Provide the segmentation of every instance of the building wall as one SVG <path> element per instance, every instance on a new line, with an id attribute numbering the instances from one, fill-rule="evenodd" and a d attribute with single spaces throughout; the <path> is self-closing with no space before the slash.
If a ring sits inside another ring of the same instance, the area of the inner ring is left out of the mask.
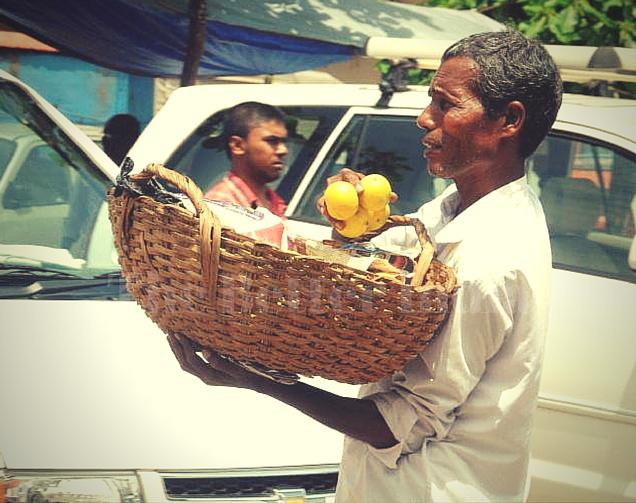
<path id="1" fill-rule="evenodd" d="M 130 113 L 136 116 L 144 126 L 152 118 L 154 99 L 154 79 L 147 77 L 140 77 L 104 68 L 69 56 L 8 49 L 0 49 L 0 67 L 24 81 L 65 114 L 69 119 L 77 124 L 92 126 L 101 126 L 111 116 L 118 113 Z"/>

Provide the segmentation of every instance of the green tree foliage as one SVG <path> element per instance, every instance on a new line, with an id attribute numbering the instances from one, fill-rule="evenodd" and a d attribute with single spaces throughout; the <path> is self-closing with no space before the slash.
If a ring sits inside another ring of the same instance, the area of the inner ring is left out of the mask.
<path id="1" fill-rule="evenodd" d="M 474 9 L 501 22 L 515 27 L 525 34 L 549 44 L 558 44 L 602 46 L 636 47 L 636 3 L 632 0 L 422 0 L 421 5 L 445 7 L 456 9 Z"/>
<path id="2" fill-rule="evenodd" d="M 632 0 L 422 0 L 419 5 L 443 7 L 455 9 L 473 9 L 546 44 L 582 45 L 591 46 L 611 46 L 636 48 L 636 2 Z M 566 83 L 566 91 L 587 94 L 606 94 L 632 98 L 636 97 L 636 85 L 629 83 L 618 83 L 607 86 L 600 82 L 592 82 L 586 85 Z M 409 70 L 408 81 L 412 84 L 428 84 L 432 76 L 430 71 L 413 69 Z M 386 63 L 378 65 L 379 71 L 384 74 L 387 67 Z"/>

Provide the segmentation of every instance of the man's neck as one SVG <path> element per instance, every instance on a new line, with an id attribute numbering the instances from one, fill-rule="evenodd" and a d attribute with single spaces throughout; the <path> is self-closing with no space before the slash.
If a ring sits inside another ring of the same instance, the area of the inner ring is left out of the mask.
<path id="1" fill-rule="evenodd" d="M 232 165 L 232 171 L 243 180 L 243 181 L 252 191 L 260 202 L 264 204 L 269 205 L 270 202 L 268 197 L 267 186 L 261 181 L 254 178 L 249 170 L 245 169 L 241 166 L 236 166 Z"/>
<path id="2" fill-rule="evenodd" d="M 525 172 L 524 161 L 520 160 L 512 163 L 495 165 L 486 167 L 480 170 L 472 170 L 464 175 L 456 177 L 455 181 L 460 198 L 460 204 L 457 212 L 458 214 L 486 195 L 509 183 L 522 177 Z"/>

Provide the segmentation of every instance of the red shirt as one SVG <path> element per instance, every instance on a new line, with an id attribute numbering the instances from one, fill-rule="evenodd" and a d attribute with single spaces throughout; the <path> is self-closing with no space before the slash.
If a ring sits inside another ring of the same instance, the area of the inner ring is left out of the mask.
<path id="1" fill-rule="evenodd" d="M 223 179 L 206 192 L 205 199 L 229 202 L 235 203 L 244 207 L 254 208 L 259 206 L 267 208 L 274 214 L 278 216 L 283 216 L 287 206 L 285 202 L 276 192 L 269 188 L 266 188 L 266 192 L 267 202 L 261 201 L 246 183 L 234 172 L 230 171 Z"/>

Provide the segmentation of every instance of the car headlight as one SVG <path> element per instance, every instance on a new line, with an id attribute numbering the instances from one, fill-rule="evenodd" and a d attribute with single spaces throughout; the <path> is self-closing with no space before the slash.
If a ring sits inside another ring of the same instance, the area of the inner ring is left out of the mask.
<path id="1" fill-rule="evenodd" d="M 36 473 L 26 472 L 0 472 L 0 503 L 43 503 L 47 502 L 66 503 L 142 503 L 138 481 L 135 475 L 124 473 L 80 473 L 56 472 Z"/>

